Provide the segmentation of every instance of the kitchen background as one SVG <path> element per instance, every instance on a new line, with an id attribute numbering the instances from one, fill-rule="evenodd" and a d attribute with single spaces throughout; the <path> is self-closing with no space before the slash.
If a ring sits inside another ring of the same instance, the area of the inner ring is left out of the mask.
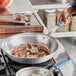
<path id="1" fill-rule="evenodd" d="M 56 24 L 58 22 L 58 18 L 60 14 L 63 10 L 66 6 L 67 8 L 68 3 L 72 0 L 29 0 L 32 2 L 33 6 L 35 9 L 39 9 L 39 12 L 38 12 L 41 18 L 47 27 L 49 29 L 53 28 Z M 64 26 L 58 30 L 57 31 L 57 32 L 53 34 L 55 35 L 53 36 L 58 37 L 59 41 L 62 43 L 65 48 L 67 52 L 71 57 L 74 61 L 76 64 L 76 37 L 75 39 L 76 35 L 76 27 L 75 29 L 76 25 L 76 17 L 75 15 L 72 19 L 72 21 L 70 25 Z"/>
<path id="2" fill-rule="evenodd" d="M 12 35 L 13 34 L 21 33 L 21 32 L 33 32 L 34 31 L 34 32 L 43 32 L 43 26 L 41 26 L 45 24 L 45 26 L 48 28 L 48 30 L 50 30 L 57 25 L 56 24 L 58 23 L 58 19 L 60 15 L 64 8 L 67 7 L 67 5 L 69 4 L 69 1 L 71 1 L 71 0 L 30 0 L 33 6 L 33 9 L 32 8 L 31 4 L 29 3 L 29 5 L 27 4 L 27 1 L 29 1 L 29 0 L 12 0 L 13 1 L 12 3 L 11 6 L 7 6 L 8 11 L 10 11 L 11 14 L 9 14 L 8 15 L 6 14 L 6 15 L 0 15 L 0 21 L 2 19 L 2 20 L 6 20 L 7 19 L 9 21 L 9 20 L 11 21 L 14 20 L 14 21 L 20 21 L 21 22 L 21 21 L 25 21 L 26 23 L 25 25 L 22 25 L 20 26 L 20 25 L 16 25 L 14 26 L 14 25 L 9 26 L 11 24 L 5 25 L 4 24 L 3 25 L 2 24 L 0 25 L 0 49 L 2 45 L 3 40 L 7 37 L 10 36 L 10 34 Z M 68 58 L 70 56 L 72 59 L 74 61 L 73 63 L 72 61 L 65 66 L 64 66 L 59 69 L 61 72 L 58 71 L 57 73 L 59 72 L 59 74 L 54 76 L 67 76 L 68 75 L 68 76 L 75 76 L 76 74 L 75 73 L 76 73 L 76 68 L 75 68 L 74 62 L 75 62 L 76 65 L 76 38 L 75 37 L 76 37 L 76 28 L 75 28 L 75 23 L 76 22 L 75 19 L 76 17 L 74 17 L 72 18 L 72 22 L 69 25 L 65 26 L 57 30 L 56 32 L 51 35 L 55 37 L 63 44 L 63 46 L 59 43 L 59 46 L 60 47 L 58 52 L 57 51 L 55 56 L 53 56 L 54 59 L 53 59 L 53 61 L 50 63 L 55 62 L 53 64 L 57 63 L 57 62 L 64 60 L 64 59 Z M 7 73 L 7 76 L 11 76 L 12 75 L 12 76 L 15 76 L 16 72 L 23 67 L 24 69 L 25 65 L 22 64 L 22 65 L 15 62 L 14 62 L 7 57 L 7 55 L 5 53 L 2 53 L 2 50 L 0 51 L 0 61 L 1 61 L 1 68 L 0 68 L 1 69 L 0 72 L 1 72 L 1 75 L 0 76 L 4 75 L 3 76 L 6 76 Z M 46 65 L 48 66 L 50 62 L 49 63 L 47 62 L 46 63 L 48 63 L 45 65 L 46 66 Z M 26 11 L 26 10 L 31 10 L 32 12 Z M 4 70 L 6 74 L 4 74 Z M 38 14 L 35 13 L 36 11 Z M 35 9 L 35 11 L 32 10 Z M 38 66 L 38 65 L 35 65 L 35 66 Z M 33 14 L 32 12 L 34 12 Z M 41 17 L 39 18 L 39 16 Z M 34 65 L 32 65 L 33 67 Z M 41 64 L 39 65 L 40 66 Z M 21 5 L 21 4 L 23 4 Z M 25 6 L 27 6 L 25 7 Z M 38 16 L 38 15 L 40 15 Z M 42 19 L 42 21 L 41 20 Z M 3 22 L 3 23 L 5 23 Z M 9 34 L 9 33 L 11 33 Z M 13 42 L 13 43 L 15 43 Z M 63 47 L 64 46 L 64 48 Z M 65 50 L 64 49 L 65 48 Z M 65 51 L 67 51 L 65 52 Z M 66 52 L 68 52 L 66 53 Z M 69 54 L 69 56 L 68 55 Z M 27 65 L 26 66 L 27 67 Z M 21 66 L 19 67 L 19 66 Z M 67 67 L 69 67 L 67 68 Z M 68 70 L 68 69 L 70 69 Z M 25 2 L 26 1 L 26 2 Z M 30 6 L 29 5 L 30 5 Z M 31 6 L 31 7 L 30 7 Z M 40 19 L 41 18 L 41 19 Z M 39 20 L 38 19 L 39 19 Z M 40 21 L 39 21 L 40 20 Z M 43 21 L 43 22 L 42 22 Z M 0 22 L 1 23 L 1 22 Z M 40 23 L 41 22 L 41 23 Z M 46 31 L 45 32 L 46 32 Z M 68 53 L 68 54 L 67 54 Z M 42 63 L 43 64 L 43 63 Z M 45 63 L 44 63 L 45 64 Z M 31 66 L 31 65 L 30 65 Z M 53 65 L 52 65 L 53 66 Z"/>
<path id="3" fill-rule="evenodd" d="M 37 12 L 38 10 L 38 13 L 42 20 L 45 24 L 50 31 L 56 24 L 57 22 L 58 24 L 58 18 L 61 13 L 66 6 L 67 8 L 67 6 L 71 0 L 30 0 L 33 6 L 33 7 L 36 11 Z M 58 30 L 54 33 L 53 34 L 54 37 L 58 38 L 65 48 L 68 53 L 74 61 L 76 64 L 75 60 L 76 62 L 76 45 L 75 41 L 76 43 L 76 37 L 75 39 L 76 35 L 76 27 L 75 29 L 76 25 L 76 23 L 75 19 L 76 21 L 76 16 L 72 18 L 72 21 L 70 25 L 64 26 Z M 12 30 L 11 33 L 16 33 L 28 31 L 29 28 L 29 31 L 36 31 L 41 32 L 43 29 L 43 27 L 39 25 L 39 24 L 33 15 L 31 17 L 31 24 L 29 25 L 33 25 L 33 28 L 32 29 L 28 27 L 24 26 L 20 27 L 20 26 L 13 27 L 15 26 L 9 27 L 8 30 L 6 26 L 0 26 L 1 27 L 0 32 L 0 34 L 9 33 L 10 28 L 14 28 L 10 30 Z M 15 2 L 13 1 L 12 5 L 9 7 L 7 7 L 11 14 L 11 15 L 8 16 L 8 19 L 15 19 L 16 15 L 19 13 L 18 12 L 23 14 L 23 13 L 25 9 L 27 10 L 28 9 L 30 9 L 30 6 L 29 8 L 27 4 L 26 7 L 27 6 L 27 9 L 25 7 L 25 6 L 21 7 L 20 5 L 21 1 L 20 3 L 18 0 L 15 0 L 19 2 Z M 7 16 L 5 15 L 0 15 L 1 16 L 0 18 L 3 19 L 7 19 Z M 24 6 L 25 4 L 26 3 L 22 3 Z M 34 26 L 34 25 L 38 25 L 39 26 Z M 1 41 L 2 43 L 2 38 Z M 23 8 L 24 10 L 22 10 Z M 17 14 L 15 14 L 16 12 Z M 15 15 L 13 15 L 14 13 Z M 1 42 L 0 44 L 1 46 Z"/>

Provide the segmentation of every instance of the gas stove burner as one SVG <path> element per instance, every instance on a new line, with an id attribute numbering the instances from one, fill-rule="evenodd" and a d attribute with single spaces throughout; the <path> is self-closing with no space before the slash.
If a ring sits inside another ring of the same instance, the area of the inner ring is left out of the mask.
<path id="1" fill-rule="evenodd" d="M 6 54 L 2 51 L 2 50 L 1 48 L 0 55 L 0 76 L 15 76 L 16 72 L 21 69 L 27 67 L 32 67 L 32 66 L 45 68 L 49 69 L 52 68 L 55 63 L 55 60 L 53 58 L 46 62 L 38 64 L 22 64 L 15 62 L 8 58 Z M 53 76 L 63 76 L 62 71 L 61 73 L 60 69 L 56 70 L 51 71 L 53 72 Z"/>

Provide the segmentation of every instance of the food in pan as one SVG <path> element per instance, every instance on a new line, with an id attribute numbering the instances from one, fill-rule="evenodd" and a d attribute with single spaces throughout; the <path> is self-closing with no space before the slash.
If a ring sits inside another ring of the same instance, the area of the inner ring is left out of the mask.
<path id="1" fill-rule="evenodd" d="M 36 74 L 31 74 L 28 76 L 40 76 L 42 75 Z"/>
<path id="2" fill-rule="evenodd" d="M 25 58 L 25 57 L 28 58 L 36 58 L 46 56 L 50 54 L 50 50 L 49 50 L 48 46 L 47 46 L 43 44 L 39 44 L 27 43 L 28 44 L 23 44 L 19 46 L 12 50 L 11 54 L 15 56 Z"/>

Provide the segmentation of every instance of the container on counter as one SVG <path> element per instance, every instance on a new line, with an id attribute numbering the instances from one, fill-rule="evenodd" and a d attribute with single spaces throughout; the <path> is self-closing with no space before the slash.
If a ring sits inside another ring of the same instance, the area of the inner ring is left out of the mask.
<path id="1" fill-rule="evenodd" d="M 67 26 L 64 26 L 58 29 L 57 32 L 65 32 L 69 31 L 69 25 L 65 25 Z M 59 19 L 61 14 L 63 10 L 64 9 L 57 9 L 57 23 L 59 23 Z"/>
<path id="2" fill-rule="evenodd" d="M 70 31 L 76 31 L 76 16 L 75 16 L 73 17 L 72 18 L 72 19 L 70 27 Z"/>
<path id="3" fill-rule="evenodd" d="M 50 10 L 45 10 L 44 13 L 44 22 L 48 29 L 50 30 L 55 27 L 56 23 L 56 9 L 52 9 Z"/>

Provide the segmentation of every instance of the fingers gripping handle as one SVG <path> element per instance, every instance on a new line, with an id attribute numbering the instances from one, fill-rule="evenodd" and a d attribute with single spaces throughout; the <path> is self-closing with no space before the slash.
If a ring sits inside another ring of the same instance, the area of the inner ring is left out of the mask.
<path id="1" fill-rule="evenodd" d="M 57 25 L 59 28 L 63 26 L 65 23 L 63 19 L 62 21 L 57 24 Z M 72 18 L 72 15 L 69 15 L 67 18 L 69 17 Z"/>

